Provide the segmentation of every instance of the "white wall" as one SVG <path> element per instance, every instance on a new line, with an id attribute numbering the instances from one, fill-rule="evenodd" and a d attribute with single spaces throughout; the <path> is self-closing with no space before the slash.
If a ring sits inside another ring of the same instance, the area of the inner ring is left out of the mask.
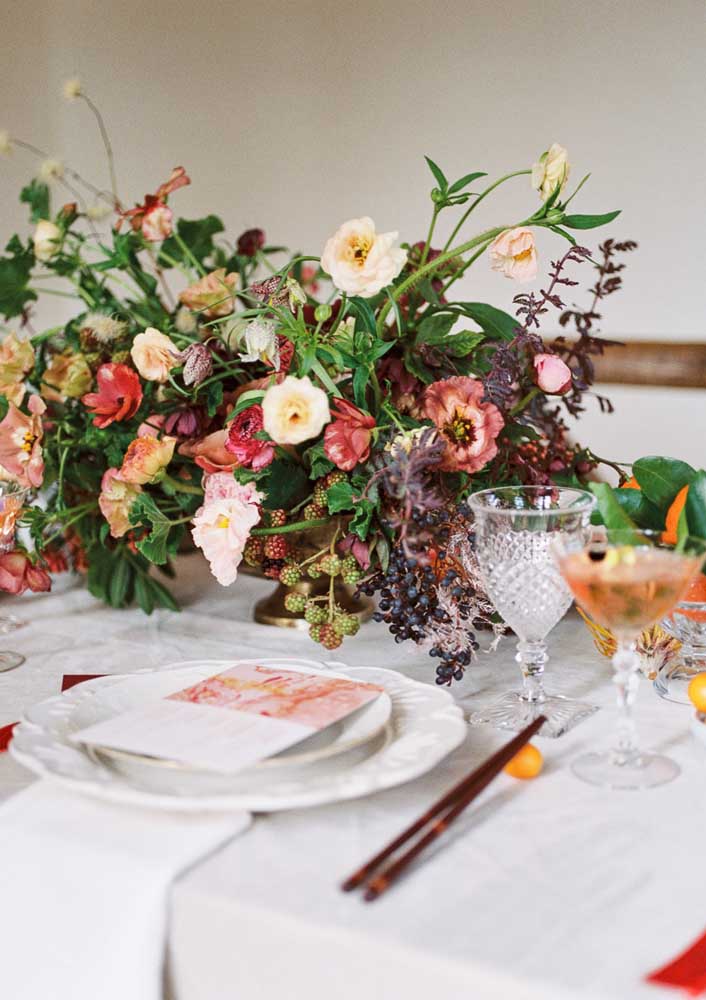
<path id="1" fill-rule="evenodd" d="M 114 141 L 122 198 L 136 201 L 183 162 L 194 184 L 174 197 L 177 210 L 189 216 L 216 210 L 234 233 L 259 224 L 273 240 L 318 253 L 327 235 L 345 218 L 364 213 L 411 241 L 425 236 L 429 179 L 422 157 L 427 152 L 453 175 L 479 168 L 495 175 L 527 166 L 554 139 L 569 147 L 576 179 L 589 170 L 593 176 L 575 204 L 578 211 L 624 210 L 621 218 L 600 236 L 638 239 L 641 248 L 629 261 L 624 291 L 606 304 L 604 332 L 611 336 L 706 340 L 703 300 L 706 141 L 703 118 L 703 57 L 706 35 L 702 0 L 545 0 L 541 2 L 460 0 L 358 0 L 354 3 L 271 0 L 187 4 L 181 0 L 4 2 L 0 126 L 48 148 L 103 184 L 107 182 L 100 144 L 86 107 L 62 102 L 61 81 L 77 73 L 104 111 Z M 525 178 L 513 181 L 478 216 L 477 227 L 514 222 L 536 204 Z M 1 239 L 25 220 L 13 200 L 29 166 L 19 155 L 0 164 Z M 463 291 L 507 308 L 517 288 L 479 261 Z M 667 394 L 667 409 L 704 426 L 706 394 Z M 706 462 L 703 440 L 680 434 L 679 451 Z M 610 423 L 618 449 L 635 417 L 625 410 Z M 665 420 L 653 420 L 650 451 L 666 448 L 674 431 L 660 434 Z M 541 248 L 544 265 L 564 246 L 542 233 Z"/>

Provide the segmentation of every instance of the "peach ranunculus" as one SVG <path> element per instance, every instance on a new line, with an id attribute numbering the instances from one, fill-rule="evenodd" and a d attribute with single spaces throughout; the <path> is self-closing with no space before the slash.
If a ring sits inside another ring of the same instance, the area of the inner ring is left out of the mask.
<path id="1" fill-rule="evenodd" d="M 534 356 L 533 361 L 535 380 L 539 388 L 544 392 L 551 395 L 561 395 L 568 391 L 572 383 L 572 372 L 563 360 L 555 354 L 547 353 L 541 353 Z"/>
<path id="2" fill-rule="evenodd" d="M 12 331 L 4 339 L 0 345 L 0 394 L 5 396 L 9 401 L 19 405 L 24 397 L 24 378 L 34 367 L 34 350 L 29 340 L 22 340 Z"/>
<path id="3" fill-rule="evenodd" d="M 93 381 L 93 374 L 82 353 L 70 351 L 66 351 L 53 356 L 42 377 L 42 384 L 41 388 L 44 398 L 55 401 L 61 401 L 67 398 L 80 398 L 90 391 Z"/>
<path id="4" fill-rule="evenodd" d="M 46 262 L 58 253 L 60 249 L 63 236 L 62 231 L 53 221 L 43 219 L 38 221 L 34 232 L 33 239 L 34 254 L 36 259 L 42 262 Z"/>
<path id="5" fill-rule="evenodd" d="M 235 581 L 245 545 L 252 529 L 260 520 L 259 505 L 263 498 L 253 483 L 239 484 L 230 473 L 217 473 L 206 477 L 204 502 L 194 515 L 192 534 L 194 542 L 203 552 L 210 565 L 211 571 L 221 585 L 227 586 Z"/>
<path id="6" fill-rule="evenodd" d="M 121 538 L 130 528 L 129 513 L 136 499 L 142 491 L 139 485 L 126 481 L 118 468 L 108 468 L 103 476 L 101 483 L 101 490 L 98 500 L 100 509 L 110 528 L 110 533 L 113 538 Z"/>
<path id="7" fill-rule="evenodd" d="M 140 485 L 157 482 L 163 477 L 165 470 L 172 458 L 176 441 L 174 437 L 166 436 L 161 439 L 149 435 L 135 438 L 128 446 L 119 473 L 125 482 Z"/>
<path id="8" fill-rule="evenodd" d="M 169 337 L 154 328 L 147 328 L 144 332 L 135 336 L 130 352 L 132 360 L 140 376 L 148 381 L 163 383 L 167 381 L 170 370 L 180 363 L 178 359 L 179 349 Z"/>
<path id="9" fill-rule="evenodd" d="M 558 187 L 561 192 L 567 183 L 570 171 L 567 150 L 558 143 L 553 143 L 548 150 L 541 155 L 538 162 L 532 166 L 531 183 L 533 188 L 538 191 L 543 201 L 547 201 Z"/>
<path id="10" fill-rule="evenodd" d="M 194 459 L 196 465 L 203 469 L 205 473 L 210 474 L 231 470 L 239 464 L 238 457 L 227 450 L 228 430 L 224 428 L 211 433 L 201 439 L 183 442 L 178 449 L 179 454 L 189 457 Z"/>
<path id="11" fill-rule="evenodd" d="M 264 429 L 276 444 L 285 445 L 289 444 L 294 445 L 316 437 L 331 418 L 328 397 L 324 391 L 312 383 L 308 376 L 301 378 L 287 376 L 282 382 L 268 388 L 262 401 L 263 421 Z"/>
<path id="12" fill-rule="evenodd" d="M 427 387 L 424 397 L 424 413 L 435 424 L 446 443 L 446 450 L 439 468 L 448 471 L 462 471 L 473 473 L 482 469 L 497 453 L 496 439 L 504 424 L 503 416 L 494 404 L 482 401 L 484 393 L 483 383 L 478 379 L 466 376 L 457 376 L 433 383 Z"/>
<path id="13" fill-rule="evenodd" d="M 47 407 L 39 395 L 30 395 L 28 402 L 29 415 L 25 414 L 13 403 L 9 404 L 8 412 L 0 423 L 0 466 L 5 476 L 29 488 L 38 488 L 43 481 L 44 465 L 41 442 L 43 431 L 41 417 Z"/>
<path id="14" fill-rule="evenodd" d="M 32 563 L 25 553 L 19 549 L 0 555 L 0 591 L 16 595 L 23 594 L 28 588 L 34 592 L 47 592 L 51 590 L 51 578 L 45 569 Z"/>
<path id="15" fill-rule="evenodd" d="M 492 269 L 503 273 L 505 277 L 522 282 L 532 281 L 536 276 L 538 268 L 537 259 L 537 254 L 534 235 L 531 229 L 524 227 L 520 227 L 510 230 L 506 230 L 497 236 L 489 248 Z"/>
<path id="16" fill-rule="evenodd" d="M 190 309 L 201 313 L 204 318 L 214 319 L 226 316 L 233 312 L 235 305 L 235 298 L 232 293 L 238 283 L 238 274 L 234 272 L 227 274 L 225 267 L 215 270 L 181 292 L 179 299 L 181 303 Z"/>
<path id="17" fill-rule="evenodd" d="M 407 261 L 407 251 L 393 245 L 399 235 L 396 231 L 377 235 L 373 221 L 369 216 L 345 222 L 326 243 L 321 260 L 322 269 L 328 274 L 337 289 L 348 294 L 371 297 L 393 281 L 401 271 Z"/>

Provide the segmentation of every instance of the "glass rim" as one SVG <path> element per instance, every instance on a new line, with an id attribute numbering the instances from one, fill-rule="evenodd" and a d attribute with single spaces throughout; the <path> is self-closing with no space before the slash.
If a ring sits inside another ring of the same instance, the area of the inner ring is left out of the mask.
<path id="1" fill-rule="evenodd" d="M 518 485 L 513 486 L 489 487 L 470 495 L 467 501 L 474 513 L 481 512 L 491 512 L 495 514 L 516 517 L 528 517 L 546 514 L 560 515 L 590 512 L 597 507 L 597 499 L 587 490 L 571 486 L 526 486 Z M 484 503 L 482 499 L 494 494 L 510 496 L 511 491 L 524 491 L 532 495 L 540 495 L 552 491 L 577 494 L 577 503 L 572 507 L 534 508 L 497 507 Z"/>

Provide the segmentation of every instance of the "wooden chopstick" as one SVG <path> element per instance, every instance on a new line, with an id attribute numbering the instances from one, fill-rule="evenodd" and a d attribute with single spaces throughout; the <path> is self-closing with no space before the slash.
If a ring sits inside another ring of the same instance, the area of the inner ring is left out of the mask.
<path id="1" fill-rule="evenodd" d="M 382 872 L 368 883 L 364 896 L 368 902 L 378 898 L 417 855 L 430 843 L 441 835 L 453 821 L 485 788 L 503 768 L 542 726 L 546 719 L 540 715 L 521 732 L 471 773 L 454 786 L 419 818 L 343 883 L 342 890 L 349 891 L 361 885 L 385 861 L 410 839 L 436 818 L 440 817 L 426 834 Z M 447 810 L 445 815 L 439 816 Z"/>

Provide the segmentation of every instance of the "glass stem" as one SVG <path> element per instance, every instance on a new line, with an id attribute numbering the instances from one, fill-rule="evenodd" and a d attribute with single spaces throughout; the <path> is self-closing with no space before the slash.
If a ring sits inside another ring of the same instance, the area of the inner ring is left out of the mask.
<path id="1" fill-rule="evenodd" d="M 542 639 L 534 641 L 519 641 L 517 645 L 517 653 L 515 659 L 519 663 L 523 676 L 523 685 L 520 697 L 525 701 L 540 703 L 546 700 L 542 682 L 544 668 L 548 658 L 546 644 Z"/>
<path id="2" fill-rule="evenodd" d="M 634 760 L 638 753 L 637 733 L 632 711 L 636 697 L 639 682 L 638 678 L 639 658 L 636 653 L 634 643 L 620 642 L 612 660 L 614 672 L 613 680 L 616 689 L 618 713 L 615 749 L 616 764 L 622 765 Z"/>

